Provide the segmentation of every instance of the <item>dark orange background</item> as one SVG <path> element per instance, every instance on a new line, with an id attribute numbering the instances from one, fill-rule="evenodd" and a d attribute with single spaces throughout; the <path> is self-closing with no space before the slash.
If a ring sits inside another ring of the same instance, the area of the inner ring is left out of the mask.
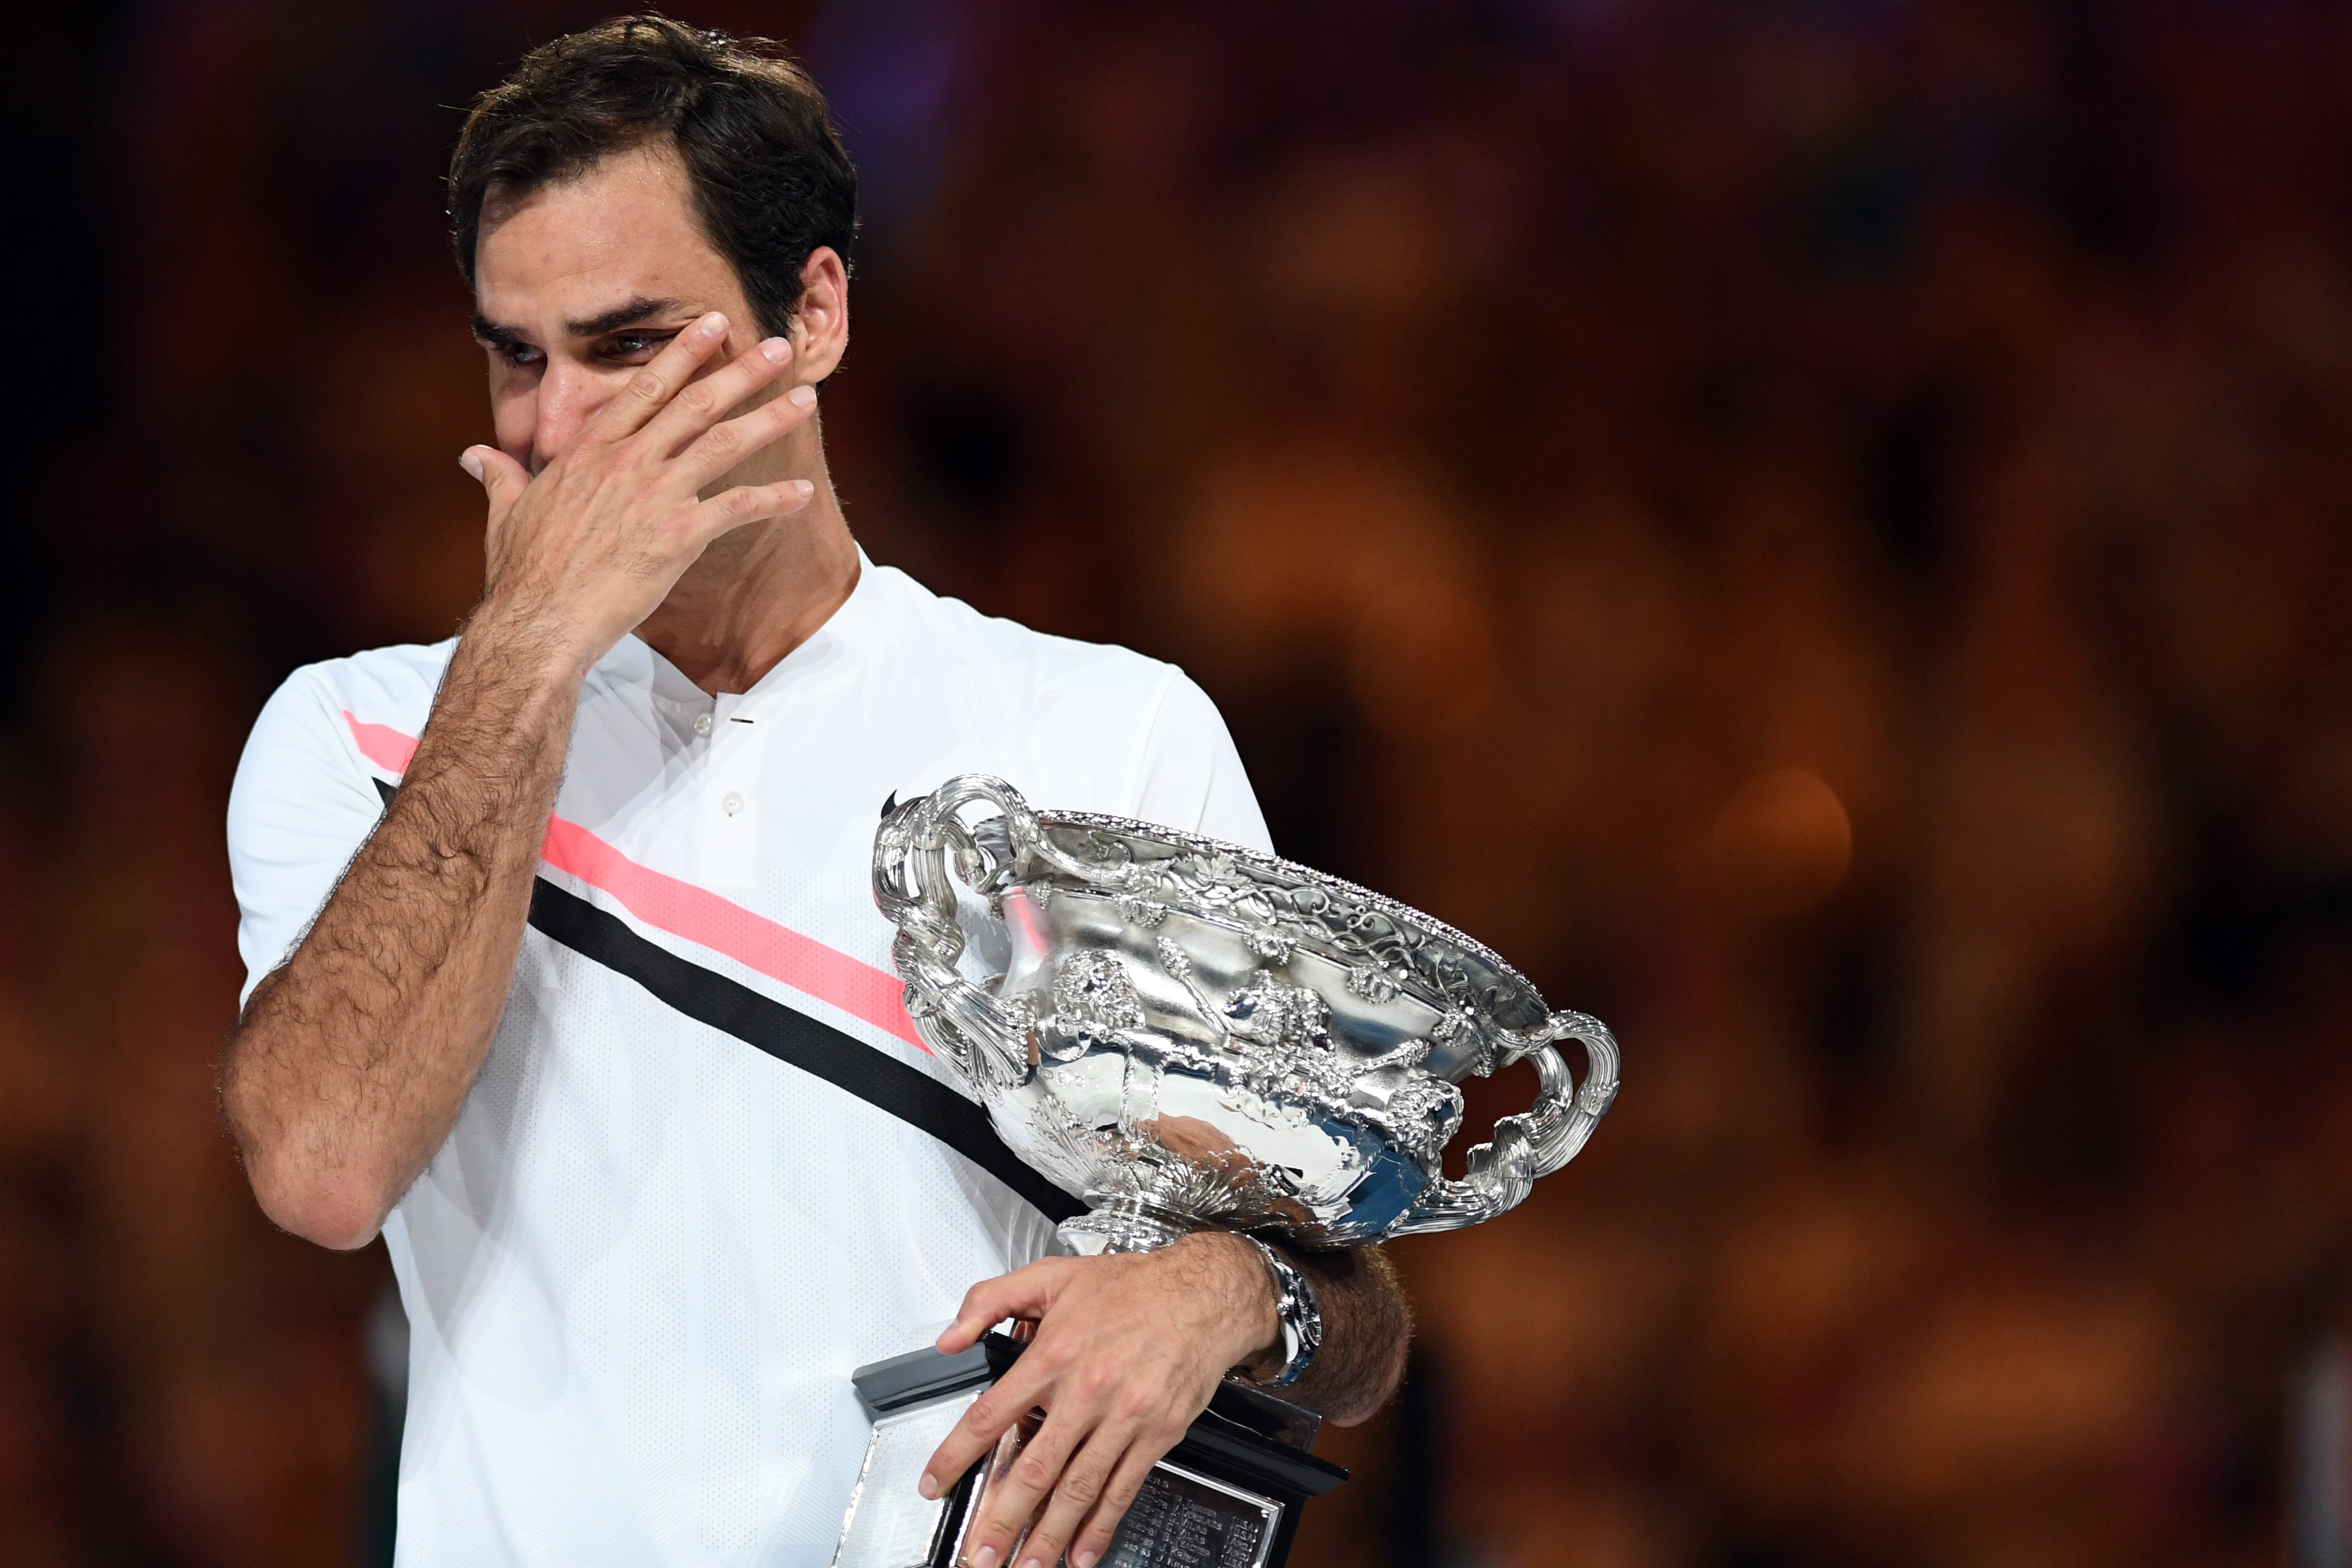
<path id="1" fill-rule="evenodd" d="M 1179 659 L 1225 708 L 1285 850 L 1413 900 L 1483 937 L 1625 1040 L 1625 1093 L 1589 1153 L 1507 1220 L 1400 1247 L 1425 1350 L 1402 1408 L 1326 1446 L 1359 1479 L 1311 1512 L 1297 1562 L 1593 1568 L 2279 1563 L 2291 1381 L 2345 1318 L 2352 1002 L 2352 26 L 2337 8 L 2284 3 L 1542 0 L 1098 6 L 1031 0 L 700 6 L 690 19 L 793 40 L 836 97 L 867 184 L 852 352 L 824 407 L 839 489 L 868 551 L 989 610 Z M 0 1559 L 14 1564 L 320 1564 L 361 1556 L 369 1409 L 359 1324 L 388 1270 L 276 1236 L 254 1209 L 215 1117 L 210 1066 L 238 987 L 221 812 L 245 727 L 287 668 L 363 645 L 447 635 L 478 587 L 480 499 L 454 459 L 488 425 L 436 184 L 465 100 L 530 46 L 598 13 L 556 0 L 186 1 L 35 12 L 12 20 L 9 560 L 0 594 Z M 1473 1098 L 1486 1118 L 1528 1093 L 1519 1075 Z"/>

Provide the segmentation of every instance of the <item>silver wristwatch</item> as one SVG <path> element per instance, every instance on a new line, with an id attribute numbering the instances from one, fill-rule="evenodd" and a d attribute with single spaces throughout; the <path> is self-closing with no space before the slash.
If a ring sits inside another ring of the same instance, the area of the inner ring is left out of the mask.
<path id="1" fill-rule="evenodd" d="M 1263 1386 L 1283 1387 L 1296 1384 L 1312 1363 L 1322 1342 L 1322 1321 L 1311 1284 L 1306 1276 L 1268 1244 L 1254 1236 L 1242 1236 L 1263 1255 L 1273 1276 L 1285 1357 L 1284 1363 L 1275 1375 L 1260 1380 Z"/>

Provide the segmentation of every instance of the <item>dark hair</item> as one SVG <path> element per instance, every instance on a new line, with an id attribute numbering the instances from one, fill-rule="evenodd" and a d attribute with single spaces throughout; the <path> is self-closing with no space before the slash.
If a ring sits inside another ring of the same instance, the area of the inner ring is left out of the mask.
<path id="1" fill-rule="evenodd" d="M 507 80 L 477 100 L 459 136 L 449 173 L 449 216 L 456 259 L 471 287 L 484 201 L 524 194 L 579 174 L 608 155 L 651 143 L 674 146 L 690 179 L 698 219 L 714 247 L 731 265 L 764 333 L 783 332 L 800 302 L 802 268 L 817 247 L 834 247 L 847 267 L 856 225 L 856 174 L 824 97 L 804 68 L 772 42 L 693 29 L 658 15 L 616 17 L 531 50 Z"/>

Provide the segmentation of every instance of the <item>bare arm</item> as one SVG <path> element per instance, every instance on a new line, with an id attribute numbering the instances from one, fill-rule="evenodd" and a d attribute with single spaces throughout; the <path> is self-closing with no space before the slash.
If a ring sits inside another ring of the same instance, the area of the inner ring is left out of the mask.
<path id="1" fill-rule="evenodd" d="M 1048 1415 L 1003 1479 L 965 1547 L 970 1561 L 1013 1568 L 1006 1556 L 1033 1516 L 1044 1510 L 1022 1547 L 1021 1563 L 1088 1564 L 1099 1559 L 1152 1466 L 1181 1438 L 1230 1368 L 1269 1374 L 1280 1363 L 1275 1289 L 1262 1256 L 1230 1233 L 1202 1232 L 1150 1254 L 1049 1258 L 973 1288 L 938 1348 L 960 1351 L 1007 1316 L 1037 1319 L 1037 1334 L 1012 1370 L 971 1407 L 931 1458 L 921 1486 L 937 1497 L 1034 1407 Z M 1323 1347 L 1301 1381 L 1280 1393 L 1345 1425 L 1367 1419 L 1392 1393 L 1402 1371 L 1411 1322 L 1392 1267 L 1375 1247 L 1339 1252 L 1284 1252 L 1311 1278 L 1324 1321 Z"/>
<path id="2" fill-rule="evenodd" d="M 736 487 L 703 501 L 697 492 L 804 417 L 803 392 L 720 419 L 781 373 L 785 356 L 753 349 L 698 380 L 724 341 L 725 321 L 710 315 L 681 333 L 535 479 L 508 455 L 478 447 L 467 454 L 490 497 L 485 596 L 466 626 L 401 789 L 292 956 L 254 992 L 220 1066 L 222 1105 L 265 1213 L 285 1228 L 331 1247 L 362 1247 L 447 1136 L 485 1058 L 512 978 L 542 837 L 566 754 L 581 683 L 594 660 L 654 609 L 712 537 L 741 523 L 797 510 L 810 496 L 805 482 Z"/>
<path id="3" fill-rule="evenodd" d="M 460 642 L 401 790 L 290 960 L 255 989 L 222 1065 L 222 1100 L 262 1208 L 283 1227 L 330 1247 L 357 1247 L 373 1237 L 387 1209 L 440 1144 L 479 1069 L 511 980 L 538 855 L 570 735 L 576 679 L 531 657 L 511 631 L 478 615 Z"/>
<path id="4" fill-rule="evenodd" d="M 1368 1420 L 1393 1394 L 1402 1376 L 1412 1332 L 1412 1318 L 1392 1262 L 1376 1247 L 1360 1247 L 1340 1251 L 1311 1252 L 1284 1247 L 1285 1256 L 1309 1277 L 1324 1324 L 1322 1349 L 1297 1383 L 1283 1392 L 1284 1395 L 1342 1426 Z"/>

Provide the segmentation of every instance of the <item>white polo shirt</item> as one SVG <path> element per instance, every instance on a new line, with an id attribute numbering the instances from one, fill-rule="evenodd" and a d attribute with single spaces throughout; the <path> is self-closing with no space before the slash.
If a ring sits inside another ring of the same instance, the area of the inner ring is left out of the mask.
<path id="1" fill-rule="evenodd" d="M 1067 1203 L 1002 1152 L 975 1108 L 907 1023 L 870 884 L 871 845 L 881 809 L 969 770 L 1002 774 L 1039 805 L 1129 815 L 1266 848 L 1267 833 L 1226 730 L 1208 698 L 1177 668 L 1121 649 L 1050 637 L 979 613 L 864 559 L 856 588 L 826 625 L 747 693 L 711 698 L 635 637 L 624 638 L 588 676 L 512 991 L 485 1066 L 451 1135 L 383 1229 L 412 1329 L 397 1560 L 410 1568 L 509 1563 L 827 1563 L 866 1439 L 848 1373 L 936 1333 L 972 1283 L 1034 1259 Z M 454 642 L 384 648 L 296 670 L 256 721 L 231 796 L 228 828 L 248 987 L 285 960 L 373 826 L 426 719 Z"/>

